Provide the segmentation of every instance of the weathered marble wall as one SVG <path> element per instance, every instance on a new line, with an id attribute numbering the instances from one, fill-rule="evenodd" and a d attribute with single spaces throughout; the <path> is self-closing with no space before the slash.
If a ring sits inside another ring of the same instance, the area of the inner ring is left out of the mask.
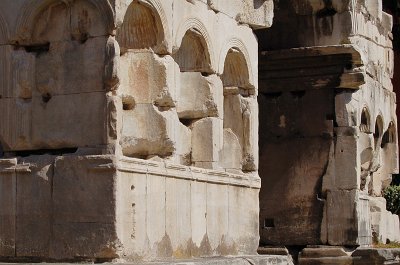
<path id="1" fill-rule="evenodd" d="M 258 246 L 258 195 L 260 184 L 258 173 L 258 69 L 258 44 L 252 28 L 271 26 L 273 13 L 273 1 L 135 0 L 70 0 L 7 0 L 0 3 L 0 162 L 0 257 L 65 260 L 91 259 L 99 261 L 120 259 L 133 261 L 223 255 L 255 254 Z"/>

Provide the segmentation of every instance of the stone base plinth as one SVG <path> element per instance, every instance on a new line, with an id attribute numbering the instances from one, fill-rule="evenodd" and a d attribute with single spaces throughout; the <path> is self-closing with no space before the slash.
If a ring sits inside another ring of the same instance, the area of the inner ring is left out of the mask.
<path id="1" fill-rule="evenodd" d="M 211 170 L 153 161 L 113 156 L 80 156 L 76 155 L 60 156 L 43 155 L 0 160 L 0 259 L 33 259 L 41 261 L 76 261 L 87 260 L 100 261 L 123 260 L 129 262 L 138 262 L 177 259 L 189 259 L 200 257 L 251 255 L 256 254 L 259 239 L 258 224 L 259 205 L 258 200 L 260 181 L 257 175 L 236 175 L 221 171 Z"/>

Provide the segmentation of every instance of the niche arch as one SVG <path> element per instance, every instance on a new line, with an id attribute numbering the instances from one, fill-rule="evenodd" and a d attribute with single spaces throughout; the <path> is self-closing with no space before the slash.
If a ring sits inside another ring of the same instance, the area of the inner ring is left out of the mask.
<path id="1" fill-rule="evenodd" d="M 70 0 L 66 1 L 60 0 L 30 0 L 25 3 L 21 9 L 20 15 L 17 19 L 16 28 L 16 35 L 15 37 L 16 41 L 22 44 L 31 40 L 33 36 L 35 29 L 37 26 L 35 22 L 40 14 L 53 5 L 60 4 L 64 4 L 68 8 L 72 7 L 75 3 L 89 3 L 95 7 L 99 13 L 101 17 L 105 27 L 106 33 L 112 35 L 115 28 L 114 18 L 115 16 L 114 12 L 109 0 L 95 1 L 97 0 Z"/>
<path id="2" fill-rule="evenodd" d="M 230 52 L 234 52 L 233 51 L 241 53 L 243 57 L 246 64 L 248 75 L 248 86 L 254 88 L 254 73 L 249 54 L 247 49 L 245 45 L 240 39 L 234 38 L 226 42 L 223 46 L 220 53 L 218 65 L 218 72 L 222 74 L 223 74 L 225 70 L 226 60 Z"/>
<path id="3" fill-rule="evenodd" d="M 125 14 L 123 22 L 117 33 L 117 38 L 121 48 L 122 53 L 123 53 L 130 49 L 151 49 L 157 53 L 162 54 L 167 54 L 169 49 L 168 41 L 170 37 L 168 26 L 167 18 L 160 3 L 155 0 L 134 0 L 128 7 Z"/>
<path id="4" fill-rule="evenodd" d="M 174 58 L 180 66 L 182 71 L 215 73 L 215 62 L 214 49 L 211 40 L 211 38 L 204 24 L 198 18 L 190 18 L 182 23 L 178 29 L 175 40 L 174 49 Z M 195 63 L 187 61 L 187 55 L 189 53 L 192 58 L 194 53 L 197 57 Z M 202 65 L 199 65 L 200 61 Z M 193 47 L 189 46 L 193 45 Z"/>
<path id="5" fill-rule="evenodd" d="M 360 123 L 360 131 L 366 133 L 371 133 L 371 116 L 367 106 L 364 106 L 361 112 Z"/>
<path id="6" fill-rule="evenodd" d="M 396 143 L 396 130 L 397 132 L 396 126 L 394 122 L 395 121 L 391 121 L 388 126 L 388 128 L 385 132 L 382 137 L 381 148 L 385 148 L 387 145 L 388 144 L 392 143 Z"/>

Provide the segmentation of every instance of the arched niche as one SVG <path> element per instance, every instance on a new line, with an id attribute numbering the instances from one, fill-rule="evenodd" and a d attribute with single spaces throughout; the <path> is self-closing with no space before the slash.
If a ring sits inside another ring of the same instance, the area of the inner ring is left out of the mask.
<path id="1" fill-rule="evenodd" d="M 242 91 L 245 90 L 249 90 L 248 93 L 253 94 L 254 92 L 254 86 L 250 83 L 250 79 L 247 62 L 245 57 L 241 51 L 236 48 L 231 48 L 228 52 L 225 58 L 224 69 L 221 77 L 224 87 L 233 88 L 237 88 Z"/>
<path id="2" fill-rule="evenodd" d="M 388 128 L 385 132 L 382 137 L 381 148 L 385 148 L 388 144 L 397 142 L 396 141 L 396 127 L 394 122 L 390 122 Z"/>
<path id="3" fill-rule="evenodd" d="M 254 83 L 255 85 L 254 78 L 253 73 L 254 73 L 249 54 L 245 45 L 240 39 L 234 38 L 226 42 L 223 46 L 220 53 L 219 58 L 218 67 L 218 71 L 221 75 L 225 75 L 229 73 L 229 69 L 225 70 L 226 65 L 231 65 L 236 61 L 240 61 L 241 73 L 247 73 L 240 77 L 242 80 L 241 82 L 237 82 L 237 78 L 233 78 L 226 76 L 221 78 L 225 78 L 225 82 L 224 86 L 228 87 L 229 83 L 235 82 L 240 85 L 244 88 L 255 89 Z M 247 71 L 243 70 L 247 67 Z"/>
<path id="4" fill-rule="evenodd" d="M 367 107 L 364 107 L 362 110 L 361 114 L 360 125 L 360 131 L 366 133 L 371 133 L 371 121 L 370 114 Z"/>
<path id="5" fill-rule="evenodd" d="M 251 84 L 248 64 L 245 56 L 240 49 L 236 47 L 232 47 L 226 53 L 223 70 L 221 77 L 224 91 L 224 113 L 223 128 L 226 130 L 230 130 L 235 134 L 238 139 L 242 149 L 241 168 L 244 172 L 249 172 L 256 171 L 255 154 L 254 143 L 257 142 L 256 136 L 251 132 L 254 131 L 255 121 L 257 119 L 256 112 L 256 108 L 255 87 Z M 224 149 L 227 144 L 224 138 Z"/>
<path id="6" fill-rule="evenodd" d="M 383 125 L 384 123 L 381 115 L 378 115 L 375 122 L 374 133 L 373 131 L 374 143 L 375 149 L 379 146 L 380 146 L 382 140 L 383 130 Z"/>
<path id="7" fill-rule="evenodd" d="M 190 28 L 185 34 L 183 38 L 179 49 L 173 56 L 175 60 L 178 64 L 180 68 L 181 72 L 200 72 L 209 74 L 213 73 L 210 56 L 208 44 L 203 36 L 200 31 L 195 28 Z"/>
<path id="8" fill-rule="evenodd" d="M 165 41 L 165 33 L 163 25 L 165 23 L 158 13 L 156 8 L 147 1 L 133 1 L 129 6 L 125 14 L 122 26 L 118 29 L 117 38 L 121 48 L 121 52 L 123 53 L 130 49 L 151 49 L 158 53 L 166 53 L 166 47 L 164 47 Z"/>
<path id="9" fill-rule="evenodd" d="M 31 0 L 26 2 L 22 8 L 22 12 L 17 21 L 16 32 L 16 41 L 20 44 L 32 44 L 68 40 L 79 40 L 83 41 L 90 37 L 95 37 L 108 35 L 112 35 L 115 28 L 114 21 L 114 12 L 108 0 L 99 1 L 93 0 L 75 0 L 71 1 L 55 0 Z"/>

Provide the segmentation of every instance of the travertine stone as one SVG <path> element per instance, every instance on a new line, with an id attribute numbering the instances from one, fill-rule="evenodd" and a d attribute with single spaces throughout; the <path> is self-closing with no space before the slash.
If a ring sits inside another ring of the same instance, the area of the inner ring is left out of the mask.
<path id="1" fill-rule="evenodd" d="M 133 97 L 136 104 L 154 104 L 160 107 L 166 108 L 170 108 L 175 106 L 177 99 L 176 95 L 179 88 L 179 70 L 178 66 L 170 56 L 161 57 L 151 51 L 140 51 L 136 52 L 130 51 L 121 57 L 121 86 L 119 90 L 121 94 Z"/>
<path id="2" fill-rule="evenodd" d="M 192 257 L 192 250 L 189 245 L 194 243 L 192 241 L 191 210 L 192 206 L 189 202 L 191 201 L 191 183 L 185 180 L 169 178 L 166 181 L 166 211 L 168 214 L 166 220 L 166 235 L 168 235 L 173 252 L 172 256 L 176 258 L 188 258 Z"/>
<path id="3" fill-rule="evenodd" d="M 229 215 L 229 207 L 223 208 L 218 207 L 218 202 L 222 202 L 228 206 L 229 196 L 228 186 L 225 186 L 208 183 L 207 186 L 207 231 L 206 236 L 210 246 L 211 252 L 217 255 L 227 255 L 227 253 L 235 253 L 234 247 L 233 242 L 229 242 L 227 235 L 228 235 Z"/>
<path id="4" fill-rule="evenodd" d="M 230 128 L 223 130 L 223 147 L 221 151 L 220 156 L 221 166 L 226 169 L 229 170 L 233 170 L 239 173 L 242 168 L 242 147 L 237 136 L 236 135 Z"/>
<path id="5" fill-rule="evenodd" d="M 224 0 L 212 0 L 207 2 L 209 2 L 212 9 L 222 12 L 238 20 L 238 22 L 249 24 L 255 28 L 264 27 L 270 27 L 272 24 L 272 19 L 273 1 L 267 0 L 252 1 L 250 0 L 242 1 L 236 0 L 232 1 Z"/>
<path id="6" fill-rule="evenodd" d="M 123 116 L 123 124 L 122 135 L 120 144 L 121 144 L 124 155 L 128 156 L 145 158 L 157 155 L 161 157 L 172 155 L 175 150 L 173 134 L 174 130 L 174 125 L 179 125 L 179 123 L 174 123 L 173 116 L 177 115 L 171 111 L 160 112 L 153 104 L 137 104 L 133 110 L 124 111 Z"/>
<path id="7" fill-rule="evenodd" d="M 26 170 L 16 170 L 18 187 L 17 191 L 16 220 L 16 245 L 18 246 L 16 254 L 19 257 L 47 257 L 51 238 L 53 209 L 52 208 L 52 188 L 54 168 L 54 163 L 55 157 L 43 155 L 45 156 L 32 156 L 20 159 L 19 163 L 26 165 Z"/>
<path id="8" fill-rule="evenodd" d="M 357 138 L 357 127 L 353 128 L 342 128 L 338 127 L 340 128 L 336 128 L 336 135 L 335 162 L 335 180 L 334 187 L 337 189 L 350 190 L 359 188 L 360 184 L 360 162 L 358 145 Z"/>
<path id="9" fill-rule="evenodd" d="M 53 213 L 52 230 L 53 232 L 49 257 L 56 259 L 68 259 L 74 257 L 84 257 L 113 258 L 118 256 L 116 252 L 119 243 L 116 239 L 115 214 L 116 204 L 115 196 L 116 171 L 112 156 L 90 156 L 86 157 L 74 156 L 64 156 L 62 157 L 57 157 L 54 165 L 53 188 Z"/>
<path id="10" fill-rule="evenodd" d="M 362 197 L 357 189 L 351 190 L 327 191 L 327 198 L 326 206 L 327 238 L 329 245 L 367 245 L 371 244 L 372 232 L 371 234 L 370 215 L 369 202 L 368 198 Z"/>
<path id="11" fill-rule="evenodd" d="M 198 72 L 181 72 L 181 84 L 179 92 L 177 107 L 178 116 L 182 119 L 198 119 L 208 117 L 216 117 L 223 118 L 223 92 L 222 83 L 219 77 L 215 75 L 204 77 Z"/>
<path id="12" fill-rule="evenodd" d="M 309 247 L 302 250 L 299 254 L 299 264 L 302 265 L 320 264 L 322 265 L 326 264 L 335 265 L 353 265 L 353 258 L 349 255 L 352 253 L 346 253 L 342 248 L 338 247 L 329 247 L 319 246 L 317 247 Z"/>
<path id="13" fill-rule="evenodd" d="M 223 121 L 218 118 L 205 118 L 195 122 L 192 126 L 192 161 L 197 162 L 215 162 L 219 161 L 219 152 L 222 148 L 223 144 Z"/>

